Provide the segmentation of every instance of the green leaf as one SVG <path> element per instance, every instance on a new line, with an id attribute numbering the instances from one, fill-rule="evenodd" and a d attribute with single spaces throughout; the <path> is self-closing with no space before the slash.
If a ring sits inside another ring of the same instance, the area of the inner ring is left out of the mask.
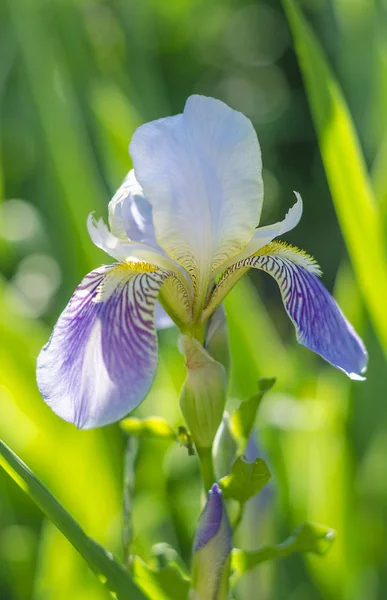
<path id="1" fill-rule="evenodd" d="M 385 352 L 387 353 L 387 314 L 380 299 L 387 296 L 387 276 L 386 259 L 383 238 L 383 227 L 382 218 L 372 191 L 363 156 L 349 111 L 337 81 L 333 75 L 320 46 L 297 4 L 294 0 L 282 0 L 292 32 L 299 61 L 304 80 L 317 133 L 324 166 L 338 218 L 362 294 Z"/>
<path id="2" fill-rule="evenodd" d="M 232 556 L 233 584 L 247 571 L 253 568 L 260 563 L 278 558 L 283 558 L 298 552 L 309 552 L 320 555 L 324 555 L 331 547 L 335 538 L 335 531 L 325 526 L 312 523 L 304 523 L 296 529 L 294 533 L 285 541 L 281 544 L 263 547 L 262 549 L 255 551 L 245 551 L 238 549 L 233 550 Z"/>
<path id="3" fill-rule="evenodd" d="M 147 597 L 141 591 L 113 556 L 95 541 L 86 535 L 79 525 L 35 475 L 13 451 L 0 441 L 0 464 L 11 477 L 19 486 L 39 507 L 64 535 L 83 557 L 102 583 L 106 585 L 111 592 L 115 593 L 118 600 L 141 600 Z"/>
<path id="4" fill-rule="evenodd" d="M 257 411 L 264 395 L 268 391 L 272 388 L 276 380 L 275 378 L 261 378 L 258 382 L 258 392 L 251 397 L 246 401 L 241 403 L 237 410 L 233 414 L 230 419 L 230 429 L 233 435 L 239 442 L 241 450 L 243 451 L 247 443 L 255 422 Z"/>
<path id="5" fill-rule="evenodd" d="M 160 417 L 152 417 L 144 419 L 141 419 L 133 417 L 129 417 L 120 422 L 120 426 L 127 435 L 146 437 L 155 437 L 167 439 L 176 439 L 177 435 L 173 428 L 168 423 L 166 420 Z"/>
<path id="6" fill-rule="evenodd" d="M 184 577 L 180 569 L 177 564 L 170 563 L 160 570 L 155 569 L 147 564 L 136 556 L 132 564 L 133 570 L 133 576 L 138 584 L 151 600 L 184 600 L 188 599 L 190 583 L 188 578 Z"/>
<path id="7" fill-rule="evenodd" d="M 239 457 L 233 464 L 230 474 L 222 478 L 219 483 L 225 498 L 231 498 L 238 501 L 243 504 L 260 491 L 267 484 L 271 477 L 270 471 L 262 458 L 256 458 L 253 462 L 249 462 L 243 457 Z"/>

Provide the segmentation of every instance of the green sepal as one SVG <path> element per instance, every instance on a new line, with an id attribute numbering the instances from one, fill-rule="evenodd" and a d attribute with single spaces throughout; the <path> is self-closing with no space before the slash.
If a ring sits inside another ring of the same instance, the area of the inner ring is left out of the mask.
<path id="1" fill-rule="evenodd" d="M 266 546 L 259 550 L 255 551 L 246 551 L 235 548 L 232 552 L 232 566 L 233 574 L 232 583 L 235 584 L 238 579 L 246 572 L 263 562 L 279 558 L 283 558 L 295 553 L 304 553 L 309 552 L 319 555 L 323 555 L 327 553 L 335 540 L 336 532 L 332 529 L 326 526 L 308 522 L 299 526 L 289 538 L 282 543 L 277 545 Z"/>
<path id="2" fill-rule="evenodd" d="M 252 462 L 247 461 L 244 457 L 239 457 L 232 466 L 230 474 L 224 477 L 218 482 L 225 498 L 231 498 L 243 504 L 256 494 L 261 491 L 263 487 L 267 484 L 271 477 L 270 472 L 264 460 L 258 457 Z"/>

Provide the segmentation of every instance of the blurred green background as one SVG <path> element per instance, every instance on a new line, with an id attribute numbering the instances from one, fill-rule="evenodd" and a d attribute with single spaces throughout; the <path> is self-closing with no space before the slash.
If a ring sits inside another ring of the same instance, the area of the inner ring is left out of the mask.
<path id="1" fill-rule="evenodd" d="M 304 219 L 286 238 L 315 256 L 324 271 L 323 279 L 366 342 L 371 358 L 366 382 L 354 383 L 296 343 L 293 329 L 283 309 L 276 284 L 262 273 L 252 273 L 238 284 L 226 300 L 233 362 L 231 398 L 246 398 L 255 391 L 259 376 L 277 376 L 277 384 L 265 400 L 257 420 L 257 441 L 275 476 L 268 492 L 251 501 L 237 540 L 238 547 L 253 548 L 285 538 L 298 523 L 310 519 L 334 527 L 338 533 L 334 547 L 325 558 L 297 556 L 255 569 L 237 588 L 237 600 L 385 600 L 387 583 L 387 381 L 383 342 L 385 297 L 378 295 L 380 271 L 367 286 L 349 259 L 341 228 L 354 256 L 366 257 L 370 247 L 363 238 L 361 218 L 350 235 L 338 224 L 290 31 L 280 1 L 238 0 L 0 0 L 0 437 L 28 463 L 91 536 L 121 557 L 120 527 L 124 438 L 117 425 L 83 433 L 56 417 L 41 399 L 35 385 L 35 359 L 57 317 L 82 275 L 110 259 L 92 245 L 86 230 L 86 217 L 92 210 L 106 218 L 107 203 L 131 165 L 126 148 L 134 129 L 143 122 L 182 111 L 186 97 L 194 92 L 217 97 L 245 113 L 254 123 L 263 149 L 265 200 L 262 225 L 281 219 L 294 201 L 292 190 L 300 191 L 304 200 Z M 378 223 L 385 232 L 387 204 L 387 0 L 307 0 L 301 5 L 343 90 L 370 173 Z M 109 596 L 80 557 L 6 474 L 0 471 L 0 600 L 102 600 Z M 149 440 L 140 442 L 133 513 L 135 551 L 149 560 L 154 543 L 169 542 L 188 560 L 200 507 L 200 484 L 197 461 L 175 443 Z M 177 397 L 184 378 L 183 361 L 176 348 L 177 331 L 160 332 L 161 358 L 155 386 L 135 415 L 164 415 L 174 426 L 181 423 Z M 379 302 L 379 321 L 368 317 L 370 297 Z M 335 195 L 336 210 L 343 196 Z M 346 199 L 349 210 L 356 197 Z"/>

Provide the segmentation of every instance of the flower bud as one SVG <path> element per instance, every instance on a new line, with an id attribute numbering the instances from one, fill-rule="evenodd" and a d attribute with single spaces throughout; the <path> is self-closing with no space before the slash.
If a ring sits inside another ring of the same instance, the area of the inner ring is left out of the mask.
<path id="1" fill-rule="evenodd" d="M 227 379 L 224 367 L 210 356 L 199 342 L 186 336 L 181 337 L 181 348 L 186 358 L 186 365 L 188 370 L 187 377 L 180 396 L 180 406 L 189 429 L 192 435 L 197 448 L 211 448 L 217 430 L 221 422 L 226 399 Z"/>
<path id="2" fill-rule="evenodd" d="M 222 494 L 217 484 L 214 484 L 209 492 L 206 505 L 200 517 L 193 545 L 192 588 L 190 594 L 190 600 L 223 600 L 227 598 L 230 569 L 230 559 L 232 547 L 232 531 L 222 498 Z"/>

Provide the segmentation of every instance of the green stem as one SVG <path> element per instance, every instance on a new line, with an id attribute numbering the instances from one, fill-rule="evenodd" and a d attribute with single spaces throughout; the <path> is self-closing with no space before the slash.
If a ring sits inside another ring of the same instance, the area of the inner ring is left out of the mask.
<path id="1" fill-rule="evenodd" d="M 123 564 L 129 571 L 131 568 L 131 549 L 133 538 L 133 524 L 132 517 L 135 477 L 135 464 L 137 456 L 138 442 L 135 438 L 128 436 L 124 456 L 124 470 L 123 493 L 123 524 L 122 535 L 123 557 Z"/>
<path id="2" fill-rule="evenodd" d="M 239 526 L 242 520 L 244 511 L 244 504 L 241 502 L 239 503 L 238 512 L 232 526 L 234 533 Z"/>
<path id="3" fill-rule="evenodd" d="M 208 492 L 216 481 L 213 463 L 212 454 L 212 448 L 202 448 L 198 447 L 196 448 L 199 459 L 201 474 L 206 493 Z"/>

